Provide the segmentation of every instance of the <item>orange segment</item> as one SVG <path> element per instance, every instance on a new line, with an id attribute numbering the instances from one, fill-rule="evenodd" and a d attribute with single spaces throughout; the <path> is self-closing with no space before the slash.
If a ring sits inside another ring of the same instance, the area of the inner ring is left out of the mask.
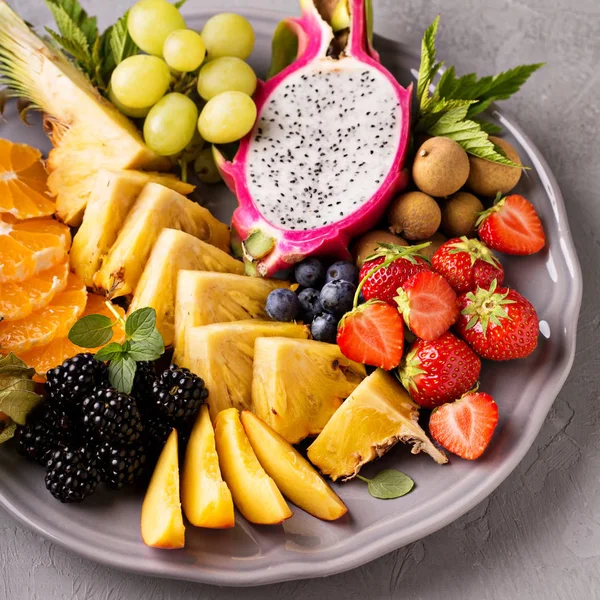
<path id="1" fill-rule="evenodd" d="M 48 175 L 42 162 L 39 150 L 23 144 L 14 144 L 8 140 L 0 139 L 0 213 L 9 213 L 20 219 L 26 219 L 53 215 L 56 209 L 55 204 L 48 195 L 47 182 Z"/>
<path id="2" fill-rule="evenodd" d="M 43 380 L 46 372 L 61 364 L 68 358 L 83 352 L 95 352 L 99 349 L 87 349 L 74 345 L 65 337 L 56 338 L 49 344 L 31 349 L 18 355 L 28 366 L 35 369 L 37 374 L 37 380 Z M 105 298 L 102 296 L 89 294 L 83 316 L 90 314 L 101 314 L 114 320 L 114 316 L 105 304 Z M 118 323 L 113 329 L 113 337 L 110 341 L 120 343 L 124 342 L 124 331 Z M 125 311 L 117 305 L 113 305 L 122 317 Z"/>
<path id="3" fill-rule="evenodd" d="M 64 261 L 70 247 L 71 237 L 69 228 L 55 220 L 48 218 L 19 221 L 9 215 L 0 215 L 0 283 L 17 282 L 23 281 Z"/>
<path id="4" fill-rule="evenodd" d="M 33 312 L 45 307 L 51 302 L 55 295 L 65 289 L 69 272 L 68 262 L 64 262 L 20 283 L 0 284 L 0 320 L 13 321 L 25 318 Z"/>
<path id="5" fill-rule="evenodd" d="M 12 351 L 16 353 L 22 353 L 32 348 L 50 343 L 56 337 L 62 337 L 67 335 L 69 330 L 83 311 L 86 304 L 87 294 L 84 284 L 76 276 L 71 274 L 68 279 L 65 290 L 56 295 L 51 303 L 46 307 L 32 313 L 27 317 L 21 320 L 0 322 L 0 352 L 7 353 Z"/>

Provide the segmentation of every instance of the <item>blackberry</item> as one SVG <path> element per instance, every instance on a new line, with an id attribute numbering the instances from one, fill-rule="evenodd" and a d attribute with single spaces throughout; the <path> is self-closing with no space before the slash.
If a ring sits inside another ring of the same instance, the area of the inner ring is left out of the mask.
<path id="1" fill-rule="evenodd" d="M 176 365 L 172 364 L 160 376 L 153 386 L 153 393 L 156 411 L 170 422 L 177 423 L 190 421 L 195 415 L 208 396 L 208 392 L 202 379 L 185 368 L 181 368 Z"/>
<path id="2" fill-rule="evenodd" d="M 82 404 L 83 424 L 85 428 L 92 436 L 101 441 L 110 441 L 122 444 L 132 444 L 139 439 L 143 431 L 143 427 L 135 399 L 110 387 L 99 387 L 84 399 Z"/>
<path id="3" fill-rule="evenodd" d="M 64 503 L 81 502 L 95 491 L 99 481 L 98 471 L 93 467 L 85 463 L 84 458 L 77 450 L 65 446 L 54 450 L 48 454 L 46 462 L 46 474 L 45 481 L 46 487 L 54 497 Z"/>
<path id="4" fill-rule="evenodd" d="M 154 363 L 150 361 L 140 361 L 136 363 L 136 372 L 132 391 L 132 395 L 135 397 L 139 407 L 151 404 L 151 400 L 153 393 L 153 387 L 157 379 Z"/>
<path id="5" fill-rule="evenodd" d="M 107 366 L 102 362 L 95 360 L 92 353 L 82 353 L 64 361 L 61 365 L 47 372 L 47 380 L 43 387 L 49 403 L 70 406 L 77 405 L 95 387 L 108 382 L 107 373 Z"/>
<path id="6" fill-rule="evenodd" d="M 18 426 L 15 433 L 15 437 L 17 445 L 17 451 L 22 455 L 42 465 L 45 463 L 45 458 L 48 451 L 55 448 L 59 442 L 55 432 L 50 429 L 47 424 L 41 421 L 35 421 L 22 426 Z"/>
<path id="7" fill-rule="evenodd" d="M 144 474 L 147 461 L 146 451 L 143 445 L 125 446 L 113 446 L 108 443 L 104 443 L 98 448 L 97 459 L 102 480 L 110 487 L 116 489 L 120 489 L 126 485 L 131 485 L 141 478 Z"/>
<path id="8" fill-rule="evenodd" d="M 166 442 L 169 435 L 174 427 L 172 423 L 164 419 L 160 416 L 153 415 L 149 415 L 144 418 L 144 428 L 145 438 L 151 450 L 160 452 Z"/>

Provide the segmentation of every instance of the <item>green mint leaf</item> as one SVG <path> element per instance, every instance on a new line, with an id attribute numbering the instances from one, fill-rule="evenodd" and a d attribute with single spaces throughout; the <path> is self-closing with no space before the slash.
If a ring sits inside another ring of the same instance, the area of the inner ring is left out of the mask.
<path id="1" fill-rule="evenodd" d="M 156 312 L 154 308 L 146 307 L 137 310 L 132 313 L 129 316 L 126 321 L 125 331 L 128 338 L 135 341 L 141 341 L 149 337 L 155 328 L 156 324 Z"/>
<path id="2" fill-rule="evenodd" d="M 158 359 L 164 352 L 164 342 L 162 337 L 158 330 L 154 329 L 150 336 L 149 336 L 143 340 L 131 340 L 129 344 L 128 355 L 136 361 L 150 361 Z"/>
<path id="3" fill-rule="evenodd" d="M 121 345 L 116 342 L 112 342 L 99 350 L 95 355 L 95 359 L 101 361 L 108 361 L 113 360 L 118 358 L 125 353 L 124 349 Z"/>
<path id="4" fill-rule="evenodd" d="M 431 135 L 447 137 L 459 143 L 467 153 L 489 161 L 508 166 L 519 168 L 524 168 L 514 163 L 504 156 L 501 150 L 494 145 L 489 139 L 487 133 L 483 131 L 480 124 L 471 120 L 465 120 L 457 121 L 451 112 L 445 115 L 432 127 L 428 131 Z"/>
<path id="5" fill-rule="evenodd" d="M 132 39 L 128 32 L 127 23 L 129 10 L 110 28 L 110 33 L 108 38 L 110 47 L 112 60 L 116 66 L 125 59 L 138 53 L 139 49 Z"/>
<path id="6" fill-rule="evenodd" d="M 127 355 L 122 355 L 110 362 L 108 371 L 110 384 L 121 392 L 129 394 L 132 390 L 136 369 L 136 361 Z"/>
<path id="7" fill-rule="evenodd" d="M 28 414 L 41 401 L 41 397 L 35 393 L 35 382 L 31 379 L 36 370 L 27 368 L 23 362 L 11 353 L 6 357 L 0 360 L 0 412 L 9 417 L 17 424 L 24 424 Z"/>
<path id="8" fill-rule="evenodd" d="M 51 37 L 61 48 L 67 52 L 77 61 L 82 64 L 89 64 L 91 61 L 91 57 L 87 48 L 81 46 L 78 41 L 66 38 L 46 27 L 47 32 Z"/>
<path id="9" fill-rule="evenodd" d="M 427 131 L 440 120 L 440 118 L 452 110 L 455 120 L 461 120 L 465 118 L 469 108 L 474 101 L 470 100 L 440 99 L 431 98 L 426 104 L 424 108 L 421 112 L 421 115 L 417 124 L 418 129 Z"/>
<path id="10" fill-rule="evenodd" d="M 360 476 L 357 477 L 368 483 L 368 490 L 371 496 L 380 499 L 393 499 L 401 497 L 409 493 L 414 488 L 414 481 L 407 475 L 401 472 L 394 470 L 382 470 L 374 478 L 370 480 Z"/>
<path id="11" fill-rule="evenodd" d="M 81 318 L 75 323 L 69 332 L 68 339 L 74 344 L 86 348 L 94 348 L 105 345 L 111 340 L 113 333 L 112 329 L 113 325 L 112 321 L 106 316 L 97 314 L 92 314 Z"/>
<path id="12" fill-rule="evenodd" d="M 0 444 L 4 443 L 10 439 L 15 435 L 17 424 L 13 422 L 9 422 L 3 429 L 0 429 Z"/>
<path id="13" fill-rule="evenodd" d="M 429 96 L 429 88 L 435 76 L 438 72 L 443 63 L 436 63 L 436 55 L 435 42 L 439 24 L 439 14 L 427 29 L 423 37 L 421 45 L 421 60 L 417 85 L 417 96 L 420 108 L 425 107 Z"/>
<path id="14" fill-rule="evenodd" d="M 84 34 L 90 47 L 91 47 L 98 36 L 97 22 L 96 17 L 90 17 L 82 7 L 78 0 L 45 0 L 51 11 L 52 11 L 51 5 L 61 8 L 80 29 Z"/>
<path id="15" fill-rule="evenodd" d="M 490 122 L 479 119 L 474 119 L 480 126 L 483 131 L 489 135 L 493 135 L 494 136 L 498 135 L 502 132 L 502 128 L 499 126 Z"/>
<path id="16" fill-rule="evenodd" d="M 174 3 L 174 6 L 179 9 L 180 8 L 188 1 L 186 0 L 179 0 Z"/>
<path id="17" fill-rule="evenodd" d="M 63 6 L 52 0 L 46 0 L 46 3 L 51 11 L 59 31 L 61 39 L 65 39 L 71 44 L 79 48 L 84 53 L 84 60 L 76 59 L 87 69 L 91 64 L 91 57 L 90 42 L 86 36 L 86 33 L 82 30 L 78 21 L 81 19 L 81 13 L 73 13 L 79 16 L 76 21 Z"/>

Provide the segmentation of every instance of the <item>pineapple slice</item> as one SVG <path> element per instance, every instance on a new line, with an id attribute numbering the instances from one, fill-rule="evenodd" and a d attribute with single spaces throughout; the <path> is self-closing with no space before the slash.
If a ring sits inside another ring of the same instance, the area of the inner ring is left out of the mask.
<path id="1" fill-rule="evenodd" d="M 290 286 L 288 282 L 274 279 L 270 280 L 244 276 L 240 274 L 210 272 L 206 271 L 189 271 L 181 270 L 179 274 L 177 287 L 175 311 L 175 352 L 173 360 L 177 365 L 185 358 L 185 333 L 189 328 L 198 326 L 251 319 L 270 320 L 264 308 L 267 297 L 271 291 L 277 288 Z M 242 265 L 240 273 L 244 270 Z"/>
<path id="2" fill-rule="evenodd" d="M 108 252 L 117 238 L 119 232 L 132 206 L 146 184 L 150 182 L 159 183 L 184 195 L 189 195 L 195 187 L 181 181 L 173 175 L 146 172 L 130 170 L 116 171 L 100 170 L 96 176 L 94 186 L 89 199 L 83 221 L 73 240 L 70 256 L 71 266 L 73 270 L 89 287 L 93 287 L 93 276 L 100 269 L 102 259 Z"/>
<path id="3" fill-rule="evenodd" d="M 187 357 L 180 366 L 186 367 L 204 379 L 209 393 L 208 402 L 213 420 L 219 412 L 228 408 L 234 407 L 240 410 L 249 409 L 251 405 L 254 349 L 257 338 L 272 337 L 308 338 L 308 327 L 298 324 L 247 320 L 230 323 L 221 323 L 192 328 L 187 331 L 186 337 Z"/>
<path id="4" fill-rule="evenodd" d="M 175 296 L 179 269 L 195 269 L 199 270 L 240 273 L 244 272 L 244 264 L 225 252 L 184 232 L 172 229 L 163 229 L 155 244 L 139 281 L 129 311 L 133 312 L 139 308 L 152 307 L 156 310 L 157 319 L 156 326 L 162 335 L 166 346 L 171 346 L 174 340 Z"/>
<path id="5" fill-rule="evenodd" d="M 361 383 L 333 416 L 317 438 L 308 449 L 308 456 L 311 462 L 334 481 L 340 478 L 347 480 L 355 477 L 363 465 L 384 454 L 399 441 L 413 443 L 412 453 L 427 452 L 439 465 L 447 462 L 446 456 L 434 446 L 418 423 L 418 407 L 397 380 L 390 374 L 379 368 Z"/>
<path id="6" fill-rule="evenodd" d="M 57 211 L 61 219 L 73 226 L 79 225 L 94 183 L 94 176 L 99 168 L 121 169 L 138 168 L 162 171 L 169 170 L 170 161 L 153 153 L 144 143 L 135 125 L 99 94 L 87 78 L 63 55 L 41 40 L 5 2 L 0 2 L 0 71 L 3 81 L 14 95 L 26 98 L 45 113 L 45 126 L 55 147 L 50 153 L 47 163 L 50 174 L 48 185 L 52 193 L 57 196 Z"/>
<path id="7" fill-rule="evenodd" d="M 98 288 L 106 291 L 110 297 L 124 296 L 133 293 L 140 278 L 151 251 L 161 231 L 165 228 L 178 229 L 210 243 L 225 251 L 229 250 L 229 231 L 227 226 L 214 218 L 209 211 L 171 189 L 156 183 L 148 183 L 143 189 L 129 213 L 115 243 L 105 258 L 101 268 L 94 277 L 94 284 Z"/>
<path id="8" fill-rule="evenodd" d="M 308 436 L 319 434 L 342 403 L 355 389 L 366 375 L 364 365 L 351 361 L 344 356 L 337 345 L 310 340 L 287 339 L 281 338 L 259 339 L 255 343 L 251 410 L 291 444 L 296 444 Z"/>

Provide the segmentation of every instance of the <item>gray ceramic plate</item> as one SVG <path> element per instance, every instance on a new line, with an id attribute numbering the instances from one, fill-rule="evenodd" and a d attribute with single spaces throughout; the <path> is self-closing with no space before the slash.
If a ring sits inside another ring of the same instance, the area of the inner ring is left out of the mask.
<path id="1" fill-rule="evenodd" d="M 222 585 L 243 586 L 328 575 L 356 567 L 390 551 L 425 536 L 450 523 L 488 496 L 512 471 L 531 446 L 572 365 L 581 295 L 581 274 L 559 188 L 543 157 L 513 120 L 496 111 L 492 116 L 503 125 L 511 142 L 516 145 L 525 164 L 531 165 L 517 189 L 534 203 L 542 217 L 548 239 L 548 248 L 535 256 L 505 260 L 507 282 L 531 299 L 541 317 L 540 347 L 527 360 L 501 364 L 484 364 L 481 387 L 492 394 L 499 404 L 501 420 L 486 457 L 474 463 L 452 458 L 448 466 L 437 466 L 428 456 L 412 456 L 405 447 L 397 447 L 378 463 L 365 469 L 366 476 L 386 466 L 405 470 L 418 484 L 412 493 L 402 499 L 386 501 L 371 499 L 361 481 L 334 486 L 350 509 L 348 516 L 335 523 L 324 523 L 296 508 L 294 517 L 280 527 L 256 527 L 239 518 L 235 528 L 228 531 L 206 531 L 188 527 L 186 549 L 178 551 L 158 551 L 145 547 L 140 539 L 139 519 L 142 496 L 137 493 L 101 493 L 80 506 L 62 506 L 45 491 L 42 470 L 18 457 L 12 447 L 0 447 L 0 503 L 17 518 L 41 534 L 86 557 L 119 568 L 147 574 Z M 418 55 L 400 44 L 380 38 L 376 44 L 384 62 L 405 85 L 410 83 L 418 66 Z M 280 16 L 274 13 L 245 11 L 257 30 L 257 48 L 252 58 L 258 73 L 265 73 L 268 62 L 271 34 Z M 7 124 L 0 125 L 0 136 L 48 148 L 39 125 L 28 129 L 21 125 L 11 105 Z M 204 189 L 205 202 L 223 219 L 229 218 L 234 201 L 225 189 Z M 207 15 L 199 14 L 188 23 L 199 28 Z"/>

